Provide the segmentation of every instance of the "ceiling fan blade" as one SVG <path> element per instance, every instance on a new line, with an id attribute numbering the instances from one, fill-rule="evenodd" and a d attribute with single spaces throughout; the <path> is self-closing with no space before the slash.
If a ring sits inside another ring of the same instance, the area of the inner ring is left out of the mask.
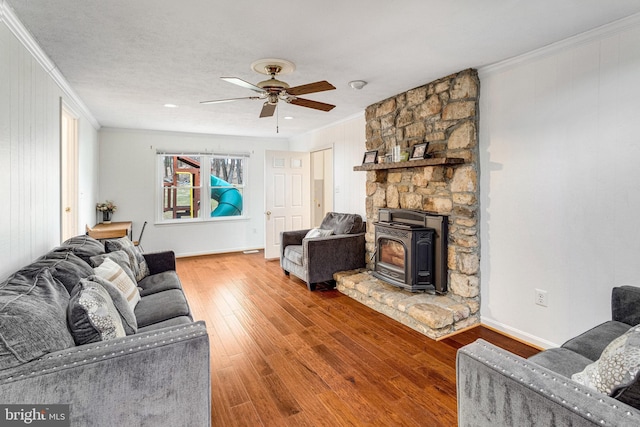
<path id="1" fill-rule="evenodd" d="M 212 104 L 230 102 L 238 100 L 251 99 L 260 99 L 262 98 L 256 96 L 252 96 L 250 97 L 243 97 L 237 98 L 221 99 L 217 100 L 203 101 L 199 103 L 201 104 Z"/>
<path id="2" fill-rule="evenodd" d="M 221 79 L 230 83 L 261 93 L 262 93 L 266 92 L 261 88 L 253 84 L 236 77 L 221 77 Z"/>
<path id="3" fill-rule="evenodd" d="M 327 112 L 335 108 L 335 105 L 328 104 L 316 101 L 306 99 L 302 98 L 296 98 L 289 101 L 292 104 L 309 108 L 325 111 Z"/>
<path id="4" fill-rule="evenodd" d="M 333 85 L 326 81 L 318 81 L 318 82 L 302 85 L 287 89 L 286 92 L 294 96 L 301 95 L 337 89 Z"/>
<path id="5" fill-rule="evenodd" d="M 276 106 L 275 104 L 270 104 L 267 102 L 265 102 L 262 109 L 259 117 L 261 118 L 265 117 L 269 117 L 273 116 L 274 112 L 275 112 Z"/>

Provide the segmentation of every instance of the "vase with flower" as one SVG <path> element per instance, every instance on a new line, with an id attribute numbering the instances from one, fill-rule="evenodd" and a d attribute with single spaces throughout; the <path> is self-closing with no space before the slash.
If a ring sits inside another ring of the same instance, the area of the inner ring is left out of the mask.
<path id="1" fill-rule="evenodd" d="M 106 224 L 110 224 L 113 213 L 117 210 L 117 206 L 111 201 L 108 200 L 102 203 L 98 203 L 96 206 L 97 211 L 102 212 L 102 222 Z"/>

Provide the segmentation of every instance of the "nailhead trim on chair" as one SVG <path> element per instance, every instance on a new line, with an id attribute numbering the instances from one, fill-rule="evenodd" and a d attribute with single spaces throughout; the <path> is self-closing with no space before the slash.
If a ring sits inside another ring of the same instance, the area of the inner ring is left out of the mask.
<path id="1" fill-rule="evenodd" d="M 534 390 L 546 395 L 558 402 L 563 406 L 587 417 L 591 418 L 592 414 L 588 411 L 584 412 L 578 406 L 558 397 L 554 394 L 542 388 L 538 388 L 534 383 L 526 381 L 524 378 L 517 378 L 515 374 L 490 361 L 474 351 L 467 349 L 461 349 L 461 351 L 472 356 L 478 360 L 515 379 Z M 538 374 L 538 370 L 534 367 L 514 357 L 510 354 L 498 349 L 483 344 L 483 348 L 490 351 L 501 358 L 512 362 L 529 370 L 533 373 Z M 568 388 L 571 387 L 575 391 L 583 394 L 588 397 L 593 397 L 592 392 L 581 385 L 569 381 L 564 377 L 550 376 L 551 379 L 558 382 L 563 386 Z M 621 408 L 616 404 L 607 403 L 604 399 L 600 398 L 598 402 L 605 405 L 611 410 L 620 412 Z M 600 418 L 598 423 L 602 425 L 614 425 Z M 632 412 L 623 409 L 628 417 L 635 417 Z M 546 372 L 541 372 L 544 377 L 549 376 Z"/>

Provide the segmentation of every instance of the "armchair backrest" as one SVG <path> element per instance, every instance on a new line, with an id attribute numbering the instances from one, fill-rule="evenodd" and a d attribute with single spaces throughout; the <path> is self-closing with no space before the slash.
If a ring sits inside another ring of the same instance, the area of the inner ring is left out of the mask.
<path id="1" fill-rule="evenodd" d="M 330 212 L 326 214 L 319 228 L 322 229 L 332 229 L 334 235 L 345 234 L 357 234 L 365 231 L 365 224 L 363 221 L 361 216 L 357 214 L 353 214 Z"/>

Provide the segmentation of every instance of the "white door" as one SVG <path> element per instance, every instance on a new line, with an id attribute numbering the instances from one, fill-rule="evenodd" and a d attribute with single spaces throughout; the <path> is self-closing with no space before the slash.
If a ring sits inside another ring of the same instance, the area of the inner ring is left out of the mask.
<path id="1" fill-rule="evenodd" d="M 265 156 L 265 259 L 279 258 L 281 243 L 279 234 L 283 231 L 305 229 L 310 227 L 310 153 L 296 152 L 266 151 Z"/>
<path id="2" fill-rule="evenodd" d="M 62 210 L 61 217 L 61 241 L 65 241 L 69 238 L 79 234 L 78 225 L 78 149 L 77 126 L 77 118 L 70 112 L 66 108 L 62 107 L 61 112 L 61 203 Z"/>

